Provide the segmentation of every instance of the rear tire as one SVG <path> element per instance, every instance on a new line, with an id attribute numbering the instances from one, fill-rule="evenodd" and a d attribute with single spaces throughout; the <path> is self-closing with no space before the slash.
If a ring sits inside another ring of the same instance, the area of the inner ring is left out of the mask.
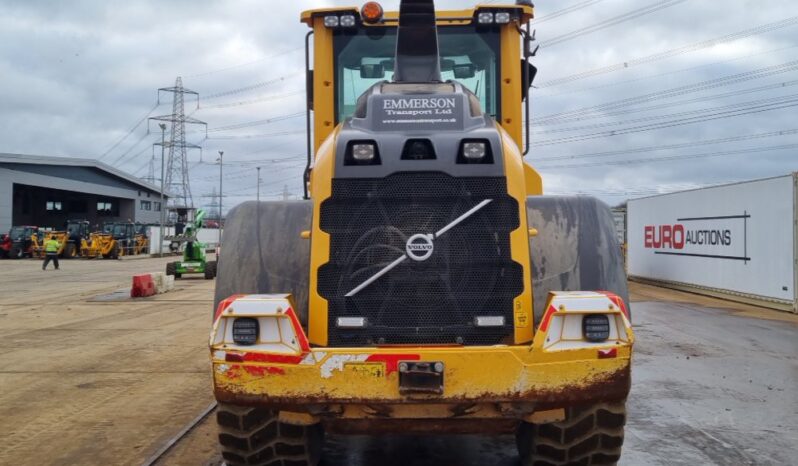
<path id="1" fill-rule="evenodd" d="M 76 257 L 77 257 L 77 253 L 75 244 L 71 243 L 67 243 L 65 246 L 63 256 L 64 259 L 72 259 Z"/>
<path id="2" fill-rule="evenodd" d="M 316 466 L 320 461 L 324 435 L 321 425 L 299 426 L 279 422 L 277 412 L 261 408 L 253 408 L 220 403 L 217 411 L 218 435 L 222 456 L 228 466 Z"/>
<path id="3" fill-rule="evenodd" d="M 534 424 L 522 422 L 515 434 L 522 466 L 561 466 L 575 464 L 606 465 L 615 465 L 620 458 L 624 435 L 624 428 L 626 417 L 625 401 L 621 401 L 566 409 L 567 417 L 564 421 L 545 424 Z"/>
<path id="4" fill-rule="evenodd" d="M 210 279 L 214 279 L 216 277 L 217 269 L 217 262 L 215 261 L 208 261 L 206 264 L 204 273 L 205 279 L 210 280 Z"/>
<path id="5" fill-rule="evenodd" d="M 24 256 L 24 252 L 21 248 L 12 247 L 9 254 L 9 258 L 14 259 L 22 259 Z"/>
<path id="6" fill-rule="evenodd" d="M 166 264 L 166 275 L 170 275 L 175 277 L 175 279 L 179 279 L 181 276 L 181 274 L 177 273 L 177 262 L 171 262 Z"/>

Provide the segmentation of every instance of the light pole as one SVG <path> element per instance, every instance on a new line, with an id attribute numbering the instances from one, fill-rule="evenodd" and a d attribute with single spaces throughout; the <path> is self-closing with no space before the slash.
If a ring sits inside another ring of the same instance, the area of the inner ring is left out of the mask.
<path id="1" fill-rule="evenodd" d="M 219 193 L 219 223 L 218 246 L 220 247 L 222 239 L 223 212 L 222 205 L 223 193 L 222 195 L 223 181 L 223 151 L 219 151 L 219 157 L 218 161 L 220 166 Z"/>
<path id="2" fill-rule="evenodd" d="M 165 137 L 166 123 L 158 123 L 162 131 L 162 141 L 161 148 L 162 146 L 161 163 L 160 198 L 160 221 L 159 244 L 159 257 L 163 257 L 163 242 L 164 234 L 165 212 L 164 198 L 165 180 Z"/>
<path id="3" fill-rule="evenodd" d="M 258 166 L 257 169 L 257 200 L 259 203 L 260 199 L 260 181 L 261 183 L 260 173 L 261 167 Z"/>

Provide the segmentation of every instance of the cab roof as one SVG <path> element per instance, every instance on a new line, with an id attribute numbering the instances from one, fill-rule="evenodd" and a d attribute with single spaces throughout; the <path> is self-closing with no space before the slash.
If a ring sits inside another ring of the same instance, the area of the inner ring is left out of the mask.
<path id="1" fill-rule="evenodd" d="M 474 8 L 459 10 L 436 10 L 436 16 L 439 23 L 448 24 L 470 24 L 474 19 L 478 11 L 483 10 L 490 10 L 494 11 L 499 10 L 508 11 L 513 10 L 520 11 L 521 23 L 525 24 L 534 17 L 534 7 L 530 5 L 519 5 L 511 3 L 509 4 L 478 4 Z M 313 27 L 312 18 L 332 14 L 352 13 L 359 16 L 359 7 L 338 7 L 336 8 L 326 8 L 307 10 L 301 13 L 301 22 Z M 384 25 L 385 21 L 394 22 L 398 20 L 399 12 L 395 10 L 393 11 L 384 11 L 383 21 L 373 26 Z"/>

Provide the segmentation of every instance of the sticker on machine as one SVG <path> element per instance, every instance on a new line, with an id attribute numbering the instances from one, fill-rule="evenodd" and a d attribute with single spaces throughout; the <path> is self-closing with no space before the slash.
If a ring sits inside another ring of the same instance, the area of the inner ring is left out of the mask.
<path id="1" fill-rule="evenodd" d="M 434 95 L 405 97 L 399 96 L 385 96 L 373 97 L 376 110 L 374 118 L 375 129 L 387 131 L 428 130 L 445 130 L 462 131 L 464 127 L 463 117 L 464 113 L 464 104 L 461 96 L 447 94 L 439 96 Z"/>
<path id="2" fill-rule="evenodd" d="M 369 362 L 357 363 L 349 362 L 344 364 L 344 371 L 350 373 L 369 377 L 380 378 L 385 377 L 386 373 L 385 368 L 385 364 L 381 362 Z"/>
<path id="3" fill-rule="evenodd" d="M 516 300 L 515 305 L 514 315 L 515 319 L 515 326 L 518 328 L 526 328 L 530 325 L 529 313 L 523 309 L 522 304 L 520 300 Z"/>

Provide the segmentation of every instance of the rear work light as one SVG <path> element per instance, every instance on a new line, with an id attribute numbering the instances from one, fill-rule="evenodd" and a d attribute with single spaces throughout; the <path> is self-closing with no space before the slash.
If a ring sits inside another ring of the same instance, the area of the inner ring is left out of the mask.
<path id="1" fill-rule="evenodd" d="M 244 318 L 236 318 L 233 323 L 233 329 L 232 331 L 233 339 L 236 344 L 250 346 L 257 343 L 259 335 L 259 323 L 257 319 L 248 317 Z"/>
<path id="2" fill-rule="evenodd" d="M 511 16 L 509 12 L 497 12 L 495 15 L 495 22 L 498 24 L 506 24 L 510 22 L 511 18 Z"/>
<path id="3" fill-rule="evenodd" d="M 364 162 L 373 160 L 375 155 L 376 151 L 375 145 L 370 143 L 363 143 L 359 144 L 353 144 L 352 154 L 353 158 L 358 161 Z"/>
<path id="4" fill-rule="evenodd" d="M 477 22 L 480 24 L 493 24 L 494 20 L 494 13 L 490 12 L 480 12 L 477 16 Z"/>
<path id="5" fill-rule="evenodd" d="M 324 16 L 324 23 L 325 27 L 330 28 L 336 28 L 340 25 L 340 21 L 338 16 L 334 15 Z"/>
<path id="6" fill-rule="evenodd" d="M 610 329 L 609 319 L 607 315 L 603 314 L 590 314 L 583 317 L 582 325 L 584 338 L 591 342 L 602 342 L 609 339 Z"/>
<path id="7" fill-rule="evenodd" d="M 504 316 L 476 316 L 474 322 L 477 327 L 501 327 L 505 325 L 505 320 Z"/>
<path id="8" fill-rule="evenodd" d="M 366 326 L 366 317 L 337 317 L 337 326 L 340 328 L 362 328 Z"/>
<path id="9" fill-rule="evenodd" d="M 339 23 L 342 28 L 352 28 L 356 26 L 356 17 L 353 15 L 341 15 Z"/>
<path id="10" fill-rule="evenodd" d="M 345 165 L 380 165 L 381 163 L 379 149 L 375 141 L 371 140 L 359 141 L 351 141 L 347 143 L 345 158 Z"/>

